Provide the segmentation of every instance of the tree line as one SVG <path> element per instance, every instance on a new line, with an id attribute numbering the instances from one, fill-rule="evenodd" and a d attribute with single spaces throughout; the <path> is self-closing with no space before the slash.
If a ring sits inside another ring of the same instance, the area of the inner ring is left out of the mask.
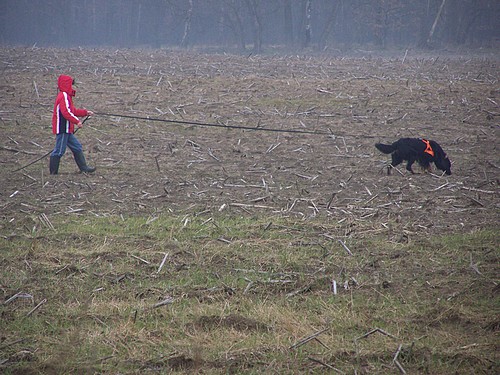
<path id="1" fill-rule="evenodd" d="M 0 43 L 4 45 L 75 46 L 104 47 L 108 46 L 123 47 L 211 47 L 259 53 L 270 48 L 283 48 L 291 51 L 309 49 L 321 51 L 331 49 L 370 46 L 381 49 L 397 47 L 441 48 L 449 46 L 493 47 L 500 41 L 500 1 L 496 0 L 0 0 Z"/>

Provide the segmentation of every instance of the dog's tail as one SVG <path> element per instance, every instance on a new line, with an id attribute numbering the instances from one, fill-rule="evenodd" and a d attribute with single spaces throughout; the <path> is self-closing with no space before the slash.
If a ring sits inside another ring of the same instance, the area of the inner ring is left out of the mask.
<path id="1" fill-rule="evenodd" d="M 388 145 L 380 143 L 376 143 L 375 146 L 378 150 L 386 154 L 389 154 L 396 150 L 396 148 L 394 144 L 392 145 Z"/>

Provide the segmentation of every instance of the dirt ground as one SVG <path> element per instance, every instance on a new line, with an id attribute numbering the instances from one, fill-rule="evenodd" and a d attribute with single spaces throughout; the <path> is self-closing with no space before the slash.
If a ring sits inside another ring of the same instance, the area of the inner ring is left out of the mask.
<path id="1" fill-rule="evenodd" d="M 320 217 L 340 222 L 349 221 L 358 236 L 384 233 L 398 239 L 419 235 L 442 234 L 499 226 L 499 157 L 498 146 L 500 95 L 498 53 L 478 56 L 415 55 L 411 50 L 406 56 L 380 57 L 367 52 L 352 56 L 301 55 L 243 56 L 189 52 L 73 49 L 1 48 L 0 53 L 0 155 L 0 232 L 4 239 L 50 225 L 56 215 L 155 215 L 159 213 L 190 214 L 278 215 L 302 218 Z M 63 158 L 59 176 L 48 176 L 48 157 L 19 171 L 13 172 L 50 151 L 54 144 L 50 122 L 58 74 L 69 74 L 77 78 L 75 105 L 96 111 L 77 135 L 83 145 L 89 164 L 97 166 L 96 174 L 79 174 L 69 151 Z M 390 158 L 375 149 L 374 142 L 391 142 L 401 137 L 423 137 L 438 141 L 452 161 L 452 176 L 441 175 L 440 171 L 409 174 L 402 165 L 389 176 L 385 167 Z M 282 132 L 214 127 L 126 118 L 119 115 L 222 125 L 301 131 Z"/>

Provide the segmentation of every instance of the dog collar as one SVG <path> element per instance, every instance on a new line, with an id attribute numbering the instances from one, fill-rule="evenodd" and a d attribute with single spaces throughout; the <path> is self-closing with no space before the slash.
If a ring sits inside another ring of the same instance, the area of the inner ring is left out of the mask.
<path id="1" fill-rule="evenodd" d="M 431 146 L 430 147 L 430 142 L 428 140 L 422 139 L 421 139 L 426 145 L 426 150 L 425 148 L 424 152 L 434 157 L 434 152 Z"/>

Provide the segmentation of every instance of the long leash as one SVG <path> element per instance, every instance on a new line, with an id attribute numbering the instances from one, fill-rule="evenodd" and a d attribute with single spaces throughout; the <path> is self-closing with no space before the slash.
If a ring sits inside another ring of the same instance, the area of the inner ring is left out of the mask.
<path id="1" fill-rule="evenodd" d="M 11 171 L 11 173 L 19 171 L 28 167 L 43 159 L 53 152 L 53 149 L 51 150 L 45 154 L 29 163 L 17 169 Z M 82 125 L 86 122 L 89 117 L 88 115 L 82 122 Z M 80 129 L 78 128 L 72 133 L 75 134 Z"/>
<path id="2" fill-rule="evenodd" d="M 129 115 L 109 113 L 100 112 L 96 112 L 95 115 L 110 117 L 119 117 L 147 121 L 151 121 L 186 125 L 208 127 L 216 127 L 221 128 L 242 130 L 261 131 L 283 133 L 308 134 L 315 135 L 326 135 L 332 137 L 341 137 L 380 138 L 379 136 L 362 134 L 336 134 L 329 128 L 329 132 L 323 131 L 313 131 L 294 129 L 282 129 L 257 127 L 229 125 L 214 123 L 208 123 L 192 121 L 162 119 L 154 117 L 145 117 Z"/>
<path id="3" fill-rule="evenodd" d="M 128 115 L 97 112 L 94 115 L 98 115 L 110 117 L 120 117 L 124 118 L 137 119 L 147 121 L 152 121 L 170 123 L 174 123 L 188 125 L 208 127 L 216 127 L 223 128 L 244 130 L 261 131 L 273 132 L 292 133 L 306 134 L 321 135 L 333 135 L 332 133 L 319 131 L 312 131 L 292 129 L 284 129 L 268 128 L 258 127 L 242 126 L 228 125 L 213 123 L 208 123 L 192 121 L 174 120 L 163 119 L 151 117 L 144 117 Z"/>

